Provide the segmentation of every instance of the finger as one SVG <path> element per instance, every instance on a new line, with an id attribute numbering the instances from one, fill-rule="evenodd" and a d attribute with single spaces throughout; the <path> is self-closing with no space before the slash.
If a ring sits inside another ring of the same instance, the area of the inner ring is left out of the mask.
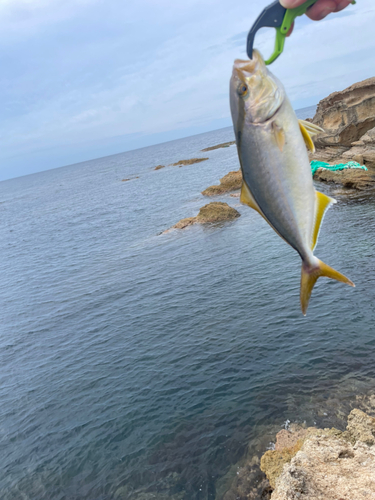
<path id="1" fill-rule="evenodd" d="M 286 35 L 286 37 L 289 37 L 293 31 L 294 26 L 294 22 L 293 22 L 289 30 Z"/>
<path id="2" fill-rule="evenodd" d="M 340 0 L 342 1 L 338 1 L 338 4 L 335 10 L 335 12 L 338 12 L 344 9 L 350 5 L 351 4 L 351 0 Z"/>
<path id="3" fill-rule="evenodd" d="M 280 4 L 284 7 L 289 9 L 297 7 L 303 4 L 307 0 L 280 0 Z"/>
<path id="4" fill-rule="evenodd" d="M 306 13 L 310 19 L 318 21 L 324 18 L 329 14 L 335 11 L 337 7 L 335 0 L 318 0 Z"/>

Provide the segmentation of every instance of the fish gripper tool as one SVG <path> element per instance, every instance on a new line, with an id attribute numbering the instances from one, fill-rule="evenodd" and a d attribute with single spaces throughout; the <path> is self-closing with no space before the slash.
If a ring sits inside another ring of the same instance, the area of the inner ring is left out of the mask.
<path id="1" fill-rule="evenodd" d="M 311 6 L 317 2 L 317 0 L 308 0 L 301 5 L 292 9 L 288 9 L 282 6 L 278 0 L 276 0 L 262 11 L 250 30 L 247 39 L 247 54 L 250 59 L 252 59 L 254 41 L 257 31 L 263 27 L 274 27 L 276 30 L 276 38 L 274 51 L 270 58 L 264 62 L 268 65 L 272 63 L 280 56 L 283 51 L 286 37 L 293 25 L 295 18 L 304 14 Z M 355 0 L 350 3 L 355 4 Z"/>

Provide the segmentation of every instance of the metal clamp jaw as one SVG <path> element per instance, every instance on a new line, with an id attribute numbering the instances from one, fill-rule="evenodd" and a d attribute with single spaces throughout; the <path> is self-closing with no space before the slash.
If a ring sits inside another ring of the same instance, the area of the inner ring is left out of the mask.
<path id="1" fill-rule="evenodd" d="M 296 17 L 303 15 L 318 0 L 308 0 L 298 7 L 291 9 L 286 9 L 276 0 L 264 9 L 250 30 L 247 39 L 247 53 L 249 58 L 252 59 L 254 40 L 258 30 L 263 27 L 274 27 L 276 30 L 276 38 L 274 51 L 271 57 L 264 63 L 268 65 L 275 61 L 283 51 L 286 36 L 291 28 Z M 357 2 L 353 0 L 352 5 Z"/>

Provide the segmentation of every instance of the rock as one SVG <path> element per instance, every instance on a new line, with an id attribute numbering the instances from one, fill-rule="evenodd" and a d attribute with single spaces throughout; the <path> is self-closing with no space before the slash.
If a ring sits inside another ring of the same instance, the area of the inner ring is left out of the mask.
<path id="1" fill-rule="evenodd" d="M 239 468 L 236 479 L 229 490 L 223 495 L 223 500 L 256 500 L 260 499 L 265 500 L 269 500 L 272 490 L 268 481 L 264 476 L 257 465 L 250 462 L 243 467 Z"/>
<path id="2" fill-rule="evenodd" d="M 375 187 L 375 179 L 373 175 L 369 172 L 364 170 L 358 169 L 347 169 L 339 171 L 333 171 L 322 169 L 318 169 L 314 176 L 314 180 L 316 180 L 329 183 L 333 183 L 341 185 L 346 188 L 354 189 L 362 191 L 370 189 Z"/>
<path id="3" fill-rule="evenodd" d="M 269 450 L 264 454 L 261 461 L 271 484 L 275 487 L 270 500 L 343 500 L 362 499 L 375 500 L 375 445 L 375 419 L 358 409 L 353 409 L 349 415 L 347 429 L 344 433 L 336 429 L 323 429 L 309 428 L 295 445 L 294 449 L 300 447 L 291 459 L 285 461 L 281 471 L 275 459 L 271 464 Z M 293 447 L 271 452 L 280 456 L 279 462 L 293 453 Z M 280 445 L 293 443 L 297 436 L 293 438 L 282 431 L 279 437 Z"/>
<path id="4" fill-rule="evenodd" d="M 240 189 L 242 184 L 242 176 L 241 169 L 237 171 L 232 171 L 220 179 L 220 185 L 214 185 L 207 188 L 201 193 L 205 196 L 213 196 Z"/>
<path id="5" fill-rule="evenodd" d="M 132 179 L 126 178 L 121 180 L 123 181 L 122 182 L 130 181 Z"/>
<path id="6" fill-rule="evenodd" d="M 189 165 L 205 161 L 209 159 L 210 158 L 195 158 L 187 160 L 182 160 L 171 165 L 172 166 L 177 166 L 181 167 L 185 165 Z"/>
<path id="7" fill-rule="evenodd" d="M 271 496 L 271 500 L 291 500 L 295 499 L 304 500 L 341 500 L 362 499 L 375 500 L 375 449 L 369 449 L 367 445 L 360 443 L 354 446 L 341 439 L 328 436 L 313 436 L 304 443 L 302 448 L 285 468 L 276 483 L 276 487 Z"/>
<path id="8" fill-rule="evenodd" d="M 366 132 L 375 127 L 375 77 L 373 77 L 353 85 L 342 91 L 332 93 L 327 97 L 319 102 L 313 122 L 324 129 L 325 133 L 318 136 L 316 143 L 317 147 L 323 147 L 327 146 L 338 145 L 350 147 L 353 142 L 359 140 Z"/>
<path id="9" fill-rule="evenodd" d="M 347 432 L 349 435 L 351 440 L 354 444 L 358 441 L 365 443 L 370 446 L 375 445 L 375 418 L 368 415 L 362 411 L 358 409 L 353 409 L 348 418 Z M 375 469 L 374 472 L 375 475 Z"/>
<path id="10" fill-rule="evenodd" d="M 218 222 L 223 221 L 232 220 L 240 216 L 240 213 L 226 203 L 218 202 L 211 202 L 201 208 L 197 216 L 195 217 L 185 218 L 181 220 L 171 228 L 168 230 L 164 231 L 164 233 L 168 232 L 172 229 L 183 229 L 189 226 L 197 223 L 201 223 L 201 224 Z"/>
<path id="11" fill-rule="evenodd" d="M 191 218 L 186 218 L 182 219 L 176 224 L 173 227 L 173 228 L 178 229 L 184 229 L 184 228 L 193 224 L 197 222 L 196 219 L 196 217 L 189 217 Z"/>
<path id="12" fill-rule="evenodd" d="M 240 216 L 240 213 L 226 203 L 218 202 L 211 202 L 201 208 L 199 213 L 196 218 L 198 222 L 203 223 L 223 221 L 228 220 L 232 220 Z"/>
<path id="13" fill-rule="evenodd" d="M 371 416 L 375 417 L 375 393 L 369 393 L 371 394 L 361 395 L 357 395 L 356 397 L 356 401 L 357 405 L 359 405 L 364 412 Z"/>
<path id="14" fill-rule="evenodd" d="M 373 170 L 370 175 L 375 174 L 375 76 L 353 85 L 342 91 L 333 93 L 319 103 L 313 122 L 324 129 L 325 133 L 318 136 L 315 141 L 317 151 L 310 155 L 310 160 L 316 160 L 325 161 L 332 164 L 345 163 L 351 161 L 356 161 Z"/>
<path id="15" fill-rule="evenodd" d="M 235 144 L 236 141 L 229 141 L 231 142 L 222 143 L 215 146 L 213 146 L 200 150 L 203 152 L 205 152 L 215 150 L 220 148 L 224 148 L 229 147 L 234 144 Z"/>
<path id="16" fill-rule="evenodd" d="M 276 439 L 275 450 L 277 451 L 281 451 L 286 448 L 290 448 L 295 446 L 298 442 L 300 440 L 305 438 L 309 430 L 296 426 L 295 426 L 290 430 L 283 429 L 276 435 Z"/>
<path id="17" fill-rule="evenodd" d="M 299 440 L 295 445 L 289 448 L 286 448 L 280 451 L 272 450 L 267 451 L 261 458 L 261 464 L 260 468 L 266 475 L 269 481 L 272 488 L 276 487 L 275 486 L 276 480 L 282 472 L 284 465 L 290 462 L 291 460 L 297 453 L 301 448 L 304 440 Z"/>
<path id="18" fill-rule="evenodd" d="M 155 167 L 154 170 L 159 170 L 163 168 L 165 168 L 165 166 L 163 165 L 159 165 Z"/>

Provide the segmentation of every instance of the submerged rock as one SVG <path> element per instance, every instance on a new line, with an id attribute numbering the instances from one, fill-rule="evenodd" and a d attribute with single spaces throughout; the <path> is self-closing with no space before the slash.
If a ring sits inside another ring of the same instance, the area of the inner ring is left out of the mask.
<path id="1" fill-rule="evenodd" d="M 241 169 L 237 171 L 232 171 L 220 179 L 220 185 L 214 185 L 207 188 L 201 193 L 205 196 L 213 196 L 240 189 L 242 184 L 242 174 Z"/>
<path id="2" fill-rule="evenodd" d="M 375 431 L 375 419 L 358 409 L 354 409 L 349 415 L 347 429 L 343 432 L 336 429 L 324 429 L 308 428 L 299 433 L 299 440 L 292 446 L 287 445 L 294 442 L 298 435 L 293 438 L 289 436 L 285 442 L 287 446 L 282 449 L 266 452 L 261 459 L 261 468 L 266 474 L 274 490 L 271 496 L 271 500 L 315 500 L 319 499 L 330 500 L 365 498 L 369 500 L 375 500 Z M 282 459 L 287 458 L 282 466 L 278 466 L 277 457 L 281 465 Z"/>
<path id="3" fill-rule="evenodd" d="M 237 476 L 230 489 L 226 492 L 221 500 L 269 500 L 272 490 L 269 482 L 254 461 L 246 464 L 237 471 Z"/>
<path id="4" fill-rule="evenodd" d="M 204 152 L 215 150 L 220 148 L 224 148 L 229 147 L 234 144 L 235 144 L 236 141 L 231 141 L 229 142 L 223 143 L 213 146 L 202 149 L 201 151 Z"/>
<path id="5" fill-rule="evenodd" d="M 183 229 L 189 226 L 197 223 L 201 223 L 201 224 L 218 222 L 223 221 L 232 220 L 240 216 L 240 213 L 226 203 L 216 202 L 211 202 L 201 208 L 197 216 L 195 217 L 186 218 L 182 219 L 168 230 L 164 231 L 164 233 L 168 232 L 172 229 Z"/>
<path id="6" fill-rule="evenodd" d="M 205 161 L 209 159 L 210 158 L 192 158 L 194 159 L 182 160 L 177 162 L 171 165 L 172 166 L 177 166 L 181 167 L 185 165 L 189 165 Z"/>

